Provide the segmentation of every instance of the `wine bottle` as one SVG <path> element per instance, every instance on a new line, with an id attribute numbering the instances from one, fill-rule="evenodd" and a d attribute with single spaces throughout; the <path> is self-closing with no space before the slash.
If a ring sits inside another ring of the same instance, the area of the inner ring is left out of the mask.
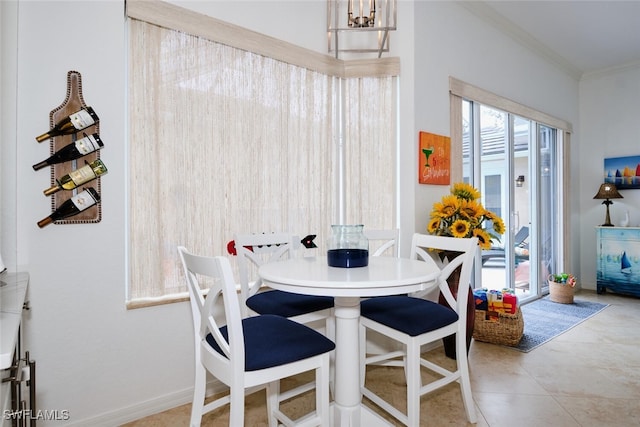
<path id="1" fill-rule="evenodd" d="M 84 133 L 85 137 L 65 146 L 56 152 L 47 159 L 32 166 L 36 171 L 47 166 L 77 159 L 98 150 L 102 148 L 104 144 L 97 133 L 93 133 L 95 134 L 88 136 Z"/>
<path id="2" fill-rule="evenodd" d="M 99 159 L 96 160 L 57 179 L 55 185 L 44 191 L 44 194 L 48 196 L 53 194 L 61 190 L 71 190 L 98 177 L 107 173 L 107 169 L 103 162 Z"/>
<path id="3" fill-rule="evenodd" d="M 98 122 L 99 119 L 92 107 L 86 107 L 57 122 L 52 129 L 41 135 L 36 137 L 37 142 L 41 142 L 49 138 L 61 135 L 73 134 L 90 126 Z"/>
<path id="4" fill-rule="evenodd" d="M 40 228 L 41 228 L 55 221 L 76 215 L 94 205 L 100 201 L 100 196 L 94 188 L 90 187 L 85 190 L 72 197 L 64 202 L 50 215 L 37 223 Z"/>

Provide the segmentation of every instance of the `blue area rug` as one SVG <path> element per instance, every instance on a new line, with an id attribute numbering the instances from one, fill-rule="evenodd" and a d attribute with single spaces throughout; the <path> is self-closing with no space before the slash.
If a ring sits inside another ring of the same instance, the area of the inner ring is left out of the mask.
<path id="1" fill-rule="evenodd" d="M 574 299 L 574 304 L 563 304 L 552 302 L 548 296 L 527 304 L 521 306 L 524 322 L 524 334 L 519 344 L 511 348 L 524 352 L 529 352 L 570 329 L 598 313 L 608 306 L 608 304 L 584 301 Z"/>

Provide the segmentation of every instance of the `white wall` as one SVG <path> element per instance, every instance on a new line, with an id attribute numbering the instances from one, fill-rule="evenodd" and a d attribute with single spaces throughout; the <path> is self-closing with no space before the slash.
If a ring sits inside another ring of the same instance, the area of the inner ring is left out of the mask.
<path id="1" fill-rule="evenodd" d="M 450 136 L 448 78 L 451 76 L 522 104 L 572 123 L 577 131 L 578 83 L 549 62 L 513 41 L 502 32 L 488 25 L 466 9 L 452 2 L 427 2 L 416 2 L 415 23 L 416 52 L 415 57 L 415 104 L 414 111 L 416 124 L 414 148 L 417 144 L 417 131 L 422 130 Z M 449 189 L 445 186 L 420 185 L 414 180 L 416 210 L 415 223 L 416 230 L 425 231 L 433 201 Z"/>
<path id="2" fill-rule="evenodd" d="M 16 95 L 17 29 L 17 4 L 12 2 L 0 2 L 0 143 L 0 220 L 0 255 L 5 266 L 11 270 L 15 270 L 17 261 L 16 248 L 16 231 L 15 227 L 16 219 L 16 177 L 15 170 L 16 148 L 16 131 L 15 127 L 16 115 Z"/>
<path id="3" fill-rule="evenodd" d="M 596 244 L 595 227 L 604 222 L 606 211 L 600 200 L 593 199 L 604 177 L 604 158 L 640 155 L 640 107 L 638 101 L 640 97 L 640 63 L 630 66 L 599 73 L 583 78 L 580 84 L 580 97 L 581 147 L 579 159 L 579 180 L 581 184 L 578 203 L 580 216 L 580 230 L 577 243 L 581 249 L 579 277 L 584 288 L 596 289 Z M 630 225 L 640 226 L 640 190 L 620 190 L 623 199 L 615 199 L 610 207 L 611 222 L 618 226 L 626 210 L 630 212 Z"/>
<path id="4" fill-rule="evenodd" d="M 18 191 L 17 221 L 3 215 L 2 228 L 17 226 L 19 264 L 27 267 L 31 274 L 30 296 L 32 309 L 25 329 L 29 349 L 38 362 L 38 402 L 40 409 L 67 409 L 75 425 L 114 425 L 190 400 L 192 351 L 190 316 L 186 303 L 127 311 L 124 306 L 126 275 L 126 45 L 123 1 L 23 1 L 19 2 L 17 165 L 5 165 L 16 169 Z M 576 131 L 574 142 L 578 148 L 578 85 L 574 80 L 452 2 L 399 1 L 398 30 L 391 37 L 391 55 L 401 57 L 400 100 L 400 160 L 402 165 L 398 185 L 401 199 L 399 216 L 405 248 L 412 231 L 424 231 L 431 206 L 449 187 L 417 185 L 416 172 L 417 131 L 422 130 L 449 135 L 448 76 L 455 77 L 573 123 Z M 82 72 L 85 99 L 101 116 L 101 133 L 106 145 L 101 155 L 110 171 L 102 180 L 103 220 L 99 224 L 37 227 L 36 222 L 49 213 L 49 200 L 41 192 L 50 184 L 47 172 L 34 172 L 30 166 L 48 155 L 48 148 L 33 139 L 47 128 L 49 111 L 64 100 L 66 72 L 73 69 Z M 254 2 L 220 0 L 211 2 L 190 2 L 189 6 L 207 14 L 322 52 L 326 51 L 324 20 L 326 5 L 325 0 Z M 585 197 L 578 193 L 569 195 L 578 207 Z M 596 185 L 589 184 L 588 192 L 596 191 Z M 576 149 L 575 164 L 581 160 Z"/>
<path id="5" fill-rule="evenodd" d="M 43 2 L 21 1 L 19 5 L 18 86 L 18 148 L 17 170 L 19 186 L 18 221 L 19 264 L 26 265 L 31 275 L 29 295 L 32 307 L 25 329 L 28 348 L 38 364 L 38 409 L 69 410 L 71 423 L 82 425 L 96 424 L 87 419 L 159 396 L 182 391 L 188 386 L 186 363 L 182 359 L 183 353 L 189 354 L 190 344 L 185 326 L 189 320 L 187 307 L 183 305 L 128 311 L 124 308 L 126 264 L 125 257 L 125 77 L 124 11 L 122 2 Z M 95 108 L 101 119 L 100 131 L 106 146 L 101 156 L 110 171 L 102 181 L 102 203 L 103 221 L 94 225 L 74 225 L 37 227 L 36 222 L 50 212 L 50 200 L 41 193 L 50 184 L 48 171 L 33 172 L 30 165 L 48 156 L 48 143 L 36 144 L 34 137 L 48 128 L 50 111 L 64 101 L 66 93 L 66 75 L 70 69 L 82 73 L 84 100 Z"/>
<path id="6" fill-rule="evenodd" d="M 16 170 L 18 191 L 17 219 L 8 224 L 17 229 L 18 263 L 31 272 L 29 296 L 32 309 L 27 315 L 25 330 L 27 346 L 38 365 L 38 409 L 69 410 L 71 425 L 116 425 L 190 400 L 193 374 L 192 327 L 188 305 L 184 303 L 134 310 L 125 309 L 126 259 L 126 57 L 124 1 L 25 1 L 18 2 L 17 160 L 7 166 Z M 105 143 L 101 156 L 110 171 L 102 180 L 102 220 L 99 224 L 37 227 L 36 222 L 50 213 L 50 200 L 41 193 L 50 184 L 47 171 L 33 172 L 31 165 L 49 155 L 49 145 L 37 143 L 34 138 L 49 127 L 49 112 L 63 102 L 66 94 L 66 75 L 70 69 L 82 73 L 84 100 L 99 113 L 101 136 Z M 290 17 L 280 3 L 219 1 L 208 3 L 218 15 L 235 16 L 237 22 L 249 23 L 254 29 L 267 25 L 278 31 L 294 24 L 291 38 L 304 45 L 325 48 L 324 30 L 306 35 L 307 23 Z M 304 2 L 309 16 L 322 16 L 326 6 L 323 2 Z M 295 7 L 296 19 L 304 11 L 293 2 L 285 2 Z M 41 421 L 39 425 L 53 425 L 57 422 Z M 3 215 L 3 229 L 10 218 Z"/>

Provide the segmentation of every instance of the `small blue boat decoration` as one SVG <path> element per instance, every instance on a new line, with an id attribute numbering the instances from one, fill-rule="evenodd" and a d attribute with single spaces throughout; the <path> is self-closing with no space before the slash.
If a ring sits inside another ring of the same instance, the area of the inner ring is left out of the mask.
<path id="1" fill-rule="evenodd" d="M 621 272 L 627 274 L 631 274 L 631 263 L 628 258 L 626 252 L 627 251 L 624 251 L 621 258 Z"/>

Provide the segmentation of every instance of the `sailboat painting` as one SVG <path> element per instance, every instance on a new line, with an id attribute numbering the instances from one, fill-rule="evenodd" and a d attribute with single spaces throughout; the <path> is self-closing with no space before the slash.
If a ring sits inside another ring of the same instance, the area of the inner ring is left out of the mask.
<path id="1" fill-rule="evenodd" d="M 606 253 L 603 247 L 603 252 L 600 257 L 599 262 L 600 270 L 600 278 L 606 281 L 614 281 L 618 280 L 627 281 L 632 280 L 640 286 L 640 254 L 637 255 L 620 248 L 610 248 Z"/>
<path id="2" fill-rule="evenodd" d="M 626 274 L 631 274 L 631 263 L 625 251 L 622 255 L 621 258 L 621 273 Z"/>
<path id="3" fill-rule="evenodd" d="M 617 189 L 640 189 L 640 156 L 626 156 L 628 157 L 606 158 L 604 160 L 604 182 L 615 184 Z"/>

